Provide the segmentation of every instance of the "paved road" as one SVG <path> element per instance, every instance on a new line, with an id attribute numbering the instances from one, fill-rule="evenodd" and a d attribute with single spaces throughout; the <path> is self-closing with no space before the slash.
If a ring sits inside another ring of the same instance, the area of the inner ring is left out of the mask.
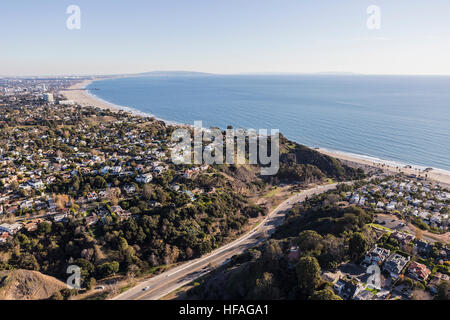
<path id="1" fill-rule="evenodd" d="M 202 257 L 187 262 L 175 268 L 169 270 L 141 283 L 121 294 L 113 298 L 113 300 L 156 300 L 161 298 L 173 291 L 208 273 L 213 269 L 209 265 L 220 265 L 226 262 L 234 255 L 239 254 L 248 249 L 269 238 L 270 234 L 274 232 L 276 227 L 282 223 L 287 212 L 294 204 L 305 200 L 305 198 L 313 195 L 322 193 L 336 188 L 337 183 L 328 185 L 320 186 L 306 190 L 291 197 L 282 203 L 274 210 L 256 227 L 241 237 L 228 244 L 221 247 Z"/>

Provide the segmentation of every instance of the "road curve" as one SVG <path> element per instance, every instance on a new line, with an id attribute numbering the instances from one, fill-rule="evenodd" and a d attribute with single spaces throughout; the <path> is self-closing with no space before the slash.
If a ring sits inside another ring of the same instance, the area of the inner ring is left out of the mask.
<path id="1" fill-rule="evenodd" d="M 140 283 L 134 287 L 115 297 L 111 300 L 156 300 L 161 298 L 173 291 L 208 273 L 213 270 L 208 265 L 220 265 L 224 263 L 234 255 L 242 253 L 247 249 L 256 245 L 260 242 L 268 239 L 277 226 L 283 222 L 286 213 L 296 203 L 304 201 L 306 197 L 322 193 L 336 188 L 336 183 L 304 190 L 286 200 L 279 205 L 257 226 L 239 238 L 221 247 L 202 257 L 188 261 L 176 267 Z"/>

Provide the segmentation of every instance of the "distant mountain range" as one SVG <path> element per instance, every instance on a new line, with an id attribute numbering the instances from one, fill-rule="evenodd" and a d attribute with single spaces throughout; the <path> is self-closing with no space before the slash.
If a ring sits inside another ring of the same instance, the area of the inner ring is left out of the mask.
<path id="1" fill-rule="evenodd" d="M 210 73 L 199 72 L 187 71 L 152 71 L 150 72 L 139 73 L 133 74 L 129 74 L 129 76 L 179 76 L 198 76 L 213 75 Z"/>
<path id="2" fill-rule="evenodd" d="M 194 77 L 199 76 L 206 76 L 215 75 L 211 73 L 188 71 L 163 71 L 154 71 L 139 73 L 116 74 L 102 75 L 78 75 L 54 76 L 50 75 L 46 76 L 1 76 L 0 74 L 0 79 L 41 79 L 61 79 L 63 78 L 70 79 L 103 78 L 111 78 L 134 77 L 165 77 L 188 76 Z M 337 75 L 335 76 L 344 75 L 361 75 L 361 74 L 350 72 L 341 72 L 337 71 L 335 72 L 330 72 L 303 73 L 275 72 L 264 72 L 244 73 L 240 73 L 240 75 Z"/>

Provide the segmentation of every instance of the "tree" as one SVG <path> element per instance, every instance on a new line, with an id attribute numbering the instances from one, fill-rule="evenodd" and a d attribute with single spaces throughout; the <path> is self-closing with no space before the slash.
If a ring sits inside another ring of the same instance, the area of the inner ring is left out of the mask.
<path id="1" fill-rule="evenodd" d="M 91 290 L 96 284 L 97 283 L 95 278 L 91 277 L 89 280 L 89 281 L 86 282 L 86 288 L 87 290 Z"/>
<path id="2" fill-rule="evenodd" d="M 99 176 L 97 176 L 94 180 L 94 186 L 99 189 L 105 189 L 107 187 L 107 183 L 105 179 L 103 177 Z"/>
<path id="3" fill-rule="evenodd" d="M 83 258 L 78 258 L 80 259 L 75 260 L 74 264 L 81 268 L 81 276 L 83 283 L 83 285 L 87 286 L 89 277 L 93 274 L 95 268 L 93 264 L 87 260 Z"/>
<path id="4" fill-rule="evenodd" d="M 438 291 L 436 296 L 435 299 L 438 300 L 450 300 L 450 282 L 446 281 L 444 281 L 440 283 L 438 287 Z"/>
<path id="5" fill-rule="evenodd" d="M 415 235 L 416 239 L 421 240 L 423 237 L 423 233 L 421 229 L 417 228 L 415 228 Z"/>
<path id="6" fill-rule="evenodd" d="M 271 239 L 266 243 L 265 249 L 264 247 L 263 257 L 266 262 L 274 261 L 282 255 L 282 251 L 279 245 L 275 240 Z"/>
<path id="7" fill-rule="evenodd" d="M 57 291 L 53 293 L 49 299 L 52 300 L 63 300 L 63 296 L 62 296 L 61 292 Z"/>
<path id="8" fill-rule="evenodd" d="M 34 270 L 38 271 L 40 268 L 39 264 L 38 264 L 37 260 L 33 254 L 27 253 L 25 253 L 21 255 L 18 260 L 18 264 L 20 268 L 30 270 Z"/>
<path id="9" fill-rule="evenodd" d="M 364 255 L 368 248 L 368 242 L 366 238 L 362 233 L 357 232 L 353 234 L 349 240 L 349 253 L 350 257 L 354 262 L 358 262 L 362 257 Z"/>
<path id="10" fill-rule="evenodd" d="M 78 292 L 78 290 L 77 289 L 73 289 L 65 288 L 61 290 L 60 289 L 60 293 L 64 299 L 64 300 L 68 300 L 70 297 L 75 296 Z"/>
<path id="11" fill-rule="evenodd" d="M 322 236 L 315 231 L 311 230 L 307 230 L 300 233 L 298 239 L 298 245 L 300 250 L 303 251 L 311 251 L 320 250 L 322 238 Z"/>
<path id="12" fill-rule="evenodd" d="M 317 291 L 314 292 L 313 295 L 311 295 L 309 299 L 312 300 L 342 300 L 342 298 L 335 294 L 334 293 L 331 289 L 327 288 Z"/>
<path id="13" fill-rule="evenodd" d="M 274 300 L 279 299 L 279 290 L 276 286 L 274 278 L 272 273 L 265 272 L 262 276 L 261 278 L 256 279 L 254 291 L 253 296 L 254 294 L 254 299 L 259 299 Z"/>
<path id="14" fill-rule="evenodd" d="M 302 291 L 307 294 L 310 295 L 319 284 L 321 280 L 320 276 L 321 274 L 321 269 L 316 257 L 306 256 L 301 258 L 300 259 L 296 266 L 296 270 L 298 281 L 299 286 Z"/>
<path id="15" fill-rule="evenodd" d="M 144 199 L 149 200 L 153 199 L 154 197 L 154 191 L 152 185 L 148 184 L 145 184 L 143 187 L 143 193 Z"/>
<path id="16" fill-rule="evenodd" d="M 97 267 L 100 274 L 102 277 L 106 277 L 114 274 L 118 272 L 119 270 L 119 263 L 116 261 L 112 261 L 114 262 L 110 262 L 104 263 Z"/>

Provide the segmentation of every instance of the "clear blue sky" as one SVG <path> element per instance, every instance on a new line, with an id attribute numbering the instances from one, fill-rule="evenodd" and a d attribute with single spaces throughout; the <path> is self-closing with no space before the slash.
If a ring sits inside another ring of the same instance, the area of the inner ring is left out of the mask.
<path id="1" fill-rule="evenodd" d="M 99 74 L 142 72 L 156 70 L 187 70 L 220 73 L 274 72 L 317 72 L 344 71 L 373 74 L 450 74 L 450 0 L 417 1 L 413 0 L 162 0 L 114 0 L 28 0 L 12 1 L 0 1 L 0 28 L 1 32 L 0 75 Z M 68 30 L 66 9 L 73 3 L 81 8 L 81 30 Z M 370 30 L 365 26 L 369 15 L 365 12 L 369 5 L 378 5 L 381 9 L 381 30 Z"/>

